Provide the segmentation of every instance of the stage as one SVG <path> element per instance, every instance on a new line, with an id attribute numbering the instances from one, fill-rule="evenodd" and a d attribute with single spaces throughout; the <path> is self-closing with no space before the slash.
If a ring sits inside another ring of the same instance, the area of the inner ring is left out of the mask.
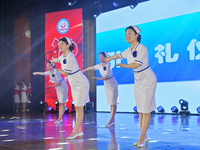
<path id="1" fill-rule="evenodd" d="M 135 141 L 136 143 L 140 134 L 139 123 L 139 119 L 137 114 L 129 113 L 117 113 L 115 120 L 116 124 L 115 127 L 105 128 L 104 125 L 108 122 L 110 115 L 109 113 L 92 112 L 88 113 L 85 113 L 83 125 L 83 131 L 84 135 L 82 139 L 77 139 L 69 141 L 66 139 L 72 131 L 75 124 L 75 114 L 64 114 L 64 123 L 55 126 L 54 122 L 59 114 L 46 114 L 24 113 L 20 113 L 13 115 L 0 115 L 0 149 L 3 150 L 59 150 L 83 150 L 81 149 L 90 150 L 137 150 L 138 148 L 132 146 Z M 200 137 L 199 133 L 200 125 L 200 115 L 189 115 L 189 116 L 161 114 L 152 114 L 151 120 L 147 136 L 149 137 L 149 144 L 144 148 L 140 148 L 142 150 L 200 150 Z"/>

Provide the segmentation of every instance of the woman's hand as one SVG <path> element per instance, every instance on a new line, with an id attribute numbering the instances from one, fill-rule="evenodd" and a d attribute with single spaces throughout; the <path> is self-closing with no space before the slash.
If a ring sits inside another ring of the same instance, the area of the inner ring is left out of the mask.
<path id="1" fill-rule="evenodd" d="M 63 70 L 61 69 L 56 69 L 56 71 L 60 72 L 61 71 Z"/>
<path id="2" fill-rule="evenodd" d="M 91 77 L 91 79 L 97 79 L 97 77 Z"/>
<path id="3" fill-rule="evenodd" d="M 83 74 L 85 71 L 85 70 L 81 70 Z"/>
<path id="4" fill-rule="evenodd" d="M 105 63 L 106 62 L 110 62 L 111 61 L 110 57 L 105 57 L 107 58 L 104 58 Z"/>
<path id="5" fill-rule="evenodd" d="M 53 62 L 56 63 L 57 62 L 57 58 L 53 58 L 52 56 L 51 64 L 53 64 Z"/>
<path id="6" fill-rule="evenodd" d="M 33 72 L 33 75 L 37 75 L 37 72 Z"/>
<path id="7" fill-rule="evenodd" d="M 117 66 L 124 67 L 125 65 L 126 64 L 120 63 L 118 63 Z"/>
<path id="8" fill-rule="evenodd" d="M 54 87 L 51 85 L 49 86 L 46 87 L 49 88 Z"/>

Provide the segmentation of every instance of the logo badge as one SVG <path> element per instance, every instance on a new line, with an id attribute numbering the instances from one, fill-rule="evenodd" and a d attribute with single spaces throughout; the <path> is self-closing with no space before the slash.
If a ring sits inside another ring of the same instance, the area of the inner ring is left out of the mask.
<path id="1" fill-rule="evenodd" d="M 67 19 L 63 18 L 64 19 L 60 19 L 57 24 L 57 29 L 59 33 L 64 34 L 69 30 L 70 24 L 69 26 L 69 21 Z"/>

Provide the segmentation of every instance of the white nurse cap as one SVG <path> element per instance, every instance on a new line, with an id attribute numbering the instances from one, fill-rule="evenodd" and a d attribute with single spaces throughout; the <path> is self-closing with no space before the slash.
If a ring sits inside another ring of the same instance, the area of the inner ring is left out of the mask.
<path id="1" fill-rule="evenodd" d="M 65 37 L 67 41 L 70 46 L 72 45 L 72 39 L 67 37 Z"/>
<path id="2" fill-rule="evenodd" d="M 55 67 L 55 63 L 50 60 L 48 62 L 54 67 Z"/>
<path id="3" fill-rule="evenodd" d="M 109 57 L 108 53 L 104 51 L 104 52 L 107 58 L 108 57 Z"/>
<path id="4" fill-rule="evenodd" d="M 132 26 L 138 35 L 141 31 L 140 28 L 137 26 Z"/>

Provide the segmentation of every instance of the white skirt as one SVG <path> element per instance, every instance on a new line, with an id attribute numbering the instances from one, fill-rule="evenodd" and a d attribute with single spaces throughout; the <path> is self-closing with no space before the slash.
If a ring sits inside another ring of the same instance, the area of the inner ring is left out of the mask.
<path id="1" fill-rule="evenodd" d="M 21 92 L 21 102 L 23 103 L 27 102 L 27 97 L 26 92 Z"/>
<path id="2" fill-rule="evenodd" d="M 69 85 L 70 83 L 72 96 L 74 103 L 74 105 L 77 106 L 84 106 L 87 102 L 91 101 L 89 99 L 89 89 L 90 87 L 89 82 L 86 76 L 80 71 L 78 71 L 78 72 L 72 75 L 68 75 Z"/>
<path id="3" fill-rule="evenodd" d="M 61 81 L 61 83 L 58 87 L 57 85 L 56 87 L 57 96 L 59 103 L 65 103 L 68 99 L 68 86 L 65 81 Z"/>
<path id="4" fill-rule="evenodd" d="M 156 109 L 155 97 L 155 93 L 156 89 L 157 81 L 156 77 L 153 71 L 149 68 L 139 73 L 134 73 L 135 78 L 134 89 L 135 98 L 137 107 L 137 111 L 143 113 L 149 113 L 154 110 Z"/>
<path id="5" fill-rule="evenodd" d="M 104 80 L 104 85 L 107 101 L 108 105 L 117 105 L 118 93 L 118 84 L 115 78 L 113 77 L 107 80 Z"/>
<path id="6" fill-rule="evenodd" d="M 20 99 L 19 94 L 15 94 L 14 97 L 14 103 L 20 103 Z"/>

